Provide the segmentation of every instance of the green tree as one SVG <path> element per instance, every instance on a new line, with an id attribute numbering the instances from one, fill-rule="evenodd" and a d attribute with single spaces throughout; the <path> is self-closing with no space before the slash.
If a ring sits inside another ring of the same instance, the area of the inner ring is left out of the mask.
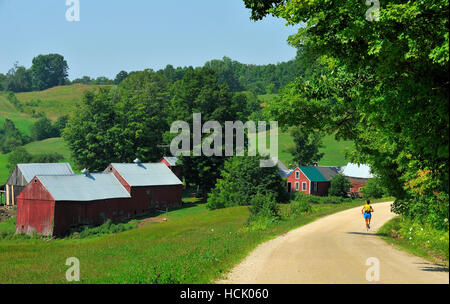
<path id="1" fill-rule="evenodd" d="M 68 72 L 68 66 L 66 61 L 62 55 L 56 54 L 50 54 L 46 55 L 39 55 L 33 58 L 31 70 L 32 76 L 33 88 L 37 90 L 44 90 L 56 86 L 65 84 L 67 80 Z"/>
<path id="2" fill-rule="evenodd" d="M 443 218 L 448 215 L 448 197 L 449 186 L 448 171 L 449 143 L 449 86 L 449 37 L 448 0 L 386 1 L 382 4 L 378 21 L 368 21 L 365 16 L 369 8 L 364 2 L 334 1 L 332 5 L 325 1 L 290 0 L 284 1 L 244 0 L 246 6 L 252 10 L 252 18 L 258 20 L 269 14 L 284 18 L 291 25 L 304 22 L 305 26 L 288 39 L 291 45 L 302 49 L 302 53 L 313 64 L 312 73 L 306 77 L 300 77 L 287 87 L 280 96 L 269 105 L 271 114 L 286 125 L 301 125 L 311 130 L 322 130 L 341 138 L 355 141 L 356 152 L 352 156 L 354 161 L 368 163 L 391 193 L 397 197 L 395 209 L 406 216 L 413 208 L 423 221 L 436 222 L 436 217 Z M 426 192 L 421 189 L 424 175 L 427 175 Z M 442 209 L 424 201 L 439 201 Z M 438 216 L 435 210 L 441 210 Z"/>
<path id="3" fill-rule="evenodd" d="M 128 77 L 128 73 L 127 72 L 122 70 L 122 71 L 119 72 L 116 76 L 114 80 L 114 82 L 117 86 L 118 85 L 127 77 Z"/>
<path id="4" fill-rule="evenodd" d="M 13 67 L 8 72 L 4 81 L 6 90 L 14 92 L 27 92 L 32 90 L 32 85 L 31 72 L 24 67 L 17 64 L 19 63 L 15 63 Z"/>
<path id="5" fill-rule="evenodd" d="M 29 163 L 32 161 L 32 157 L 24 147 L 19 146 L 19 147 L 14 148 L 14 149 L 8 156 L 8 161 L 7 168 L 11 171 L 14 169 L 17 164 L 22 163 Z"/>
<path id="6" fill-rule="evenodd" d="M 317 133 L 305 133 L 300 127 L 296 127 L 291 130 L 291 135 L 294 141 L 295 147 L 290 149 L 289 152 L 293 155 L 295 163 L 299 166 L 310 166 L 319 161 L 323 157 L 324 153 L 320 153 L 319 150 L 322 145 L 321 142 L 321 136 Z"/>
<path id="7" fill-rule="evenodd" d="M 0 151 L 5 154 L 10 152 L 16 147 L 21 146 L 29 142 L 30 138 L 15 127 L 14 123 L 11 119 L 6 118 L 4 122 L 3 127 L 0 131 Z"/>
<path id="8" fill-rule="evenodd" d="M 287 200 L 287 193 L 285 189 L 284 183 L 278 172 L 276 167 L 261 168 L 259 164 L 261 157 L 241 157 L 237 156 L 228 159 L 225 163 L 224 169 L 221 171 L 221 175 L 208 197 L 207 206 L 210 209 L 216 209 L 241 205 L 249 205 L 253 197 L 259 193 L 273 193 L 275 202 L 283 202 Z"/>
<path id="9" fill-rule="evenodd" d="M 232 107 L 233 101 L 233 94 L 225 84 L 219 84 L 217 74 L 212 70 L 208 68 L 199 68 L 195 70 L 189 70 L 185 75 L 182 80 L 176 82 L 172 88 L 173 96 L 168 118 L 170 122 L 181 120 L 187 122 L 193 131 L 193 113 L 201 113 L 203 122 L 212 120 L 217 121 L 224 126 L 225 121 L 234 121 L 237 115 Z M 206 195 L 215 184 L 216 180 L 219 176 L 225 160 L 225 156 L 215 156 L 211 157 L 201 156 L 193 156 L 189 157 L 183 156 L 183 172 L 186 182 L 191 185 L 198 187 L 202 194 Z"/>
<path id="10" fill-rule="evenodd" d="M 163 142 L 162 136 L 164 132 L 168 130 L 167 117 L 167 109 L 170 100 L 168 82 L 165 77 L 157 74 L 150 70 L 132 73 L 122 82 L 118 88 L 102 88 L 85 94 L 81 107 L 75 112 L 74 116 L 68 123 L 63 132 L 63 136 L 72 152 L 74 158 L 78 166 L 88 168 L 92 170 L 103 170 L 110 162 L 130 162 L 136 158 L 146 161 L 156 161 L 161 157 L 162 153 L 160 146 Z"/>
<path id="11" fill-rule="evenodd" d="M 348 179 L 348 178 L 341 174 L 338 174 L 332 178 L 330 182 L 329 195 L 330 196 L 347 197 L 350 190 L 352 184 L 351 183 Z"/>
<path id="12" fill-rule="evenodd" d="M 363 197 L 366 198 L 375 198 L 375 199 L 383 197 L 385 191 L 383 187 L 379 178 L 378 177 L 374 177 L 374 178 L 369 179 L 366 184 L 362 189 Z"/>
<path id="13" fill-rule="evenodd" d="M 59 133 L 59 131 L 54 127 L 49 119 L 45 117 L 42 117 L 36 121 L 30 128 L 30 135 L 32 139 L 32 140 L 37 141 L 43 140 L 49 138 L 58 137 Z"/>
<path id="14" fill-rule="evenodd" d="M 64 115 L 59 117 L 58 117 L 53 126 L 55 134 L 55 137 L 61 137 L 62 135 L 62 133 L 67 124 L 69 120 L 69 115 Z"/>

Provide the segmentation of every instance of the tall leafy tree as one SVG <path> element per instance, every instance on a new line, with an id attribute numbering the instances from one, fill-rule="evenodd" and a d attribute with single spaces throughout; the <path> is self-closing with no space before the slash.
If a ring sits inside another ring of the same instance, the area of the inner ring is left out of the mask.
<path id="1" fill-rule="evenodd" d="M 296 166 L 308 166 L 312 165 L 317 162 L 323 157 L 324 153 L 320 153 L 319 150 L 322 145 L 321 142 L 321 137 L 319 133 L 311 133 L 305 132 L 300 128 L 296 127 L 291 130 L 291 135 L 294 141 L 295 147 L 288 151 L 293 155 Z"/>
<path id="2" fill-rule="evenodd" d="M 56 86 L 65 84 L 67 80 L 68 72 L 68 65 L 66 61 L 62 55 L 56 54 L 49 54 L 47 55 L 39 55 L 32 60 L 32 65 L 31 69 L 33 85 L 33 88 L 37 90 L 44 90 Z"/>
<path id="3" fill-rule="evenodd" d="M 260 157 L 241 157 L 237 156 L 228 159 L 215 186 L 209 195 L 207 206 L 210 209 L 216 209 L 234 206 L 245 205 L 249 205 L 254 197 L 259 194 L 273 194 L 275 201 L 280 202 L 286 201 L 287 197 L 287 193 L 285 189 L 284 183 L 277 170 L 277 167 L 269 167 L 261 168 L 259 165 Z"/>
<path id="4" fill-rule="evenodd" d="M 111 162 L 131 162 L 137 157 L 144 161 L 155 161 L 159 159 L 162 153 L 160 147 L 163 142 L 162 137 L 163 133 L 168 130 L 167 117 L 167 108 L 169 104 L 169 93 L 168 82 L 166 78 L 149 70 L 139 72 L 135 72 L 125 79 L 118 88 L 102 88 L 96 91 L 86 93 L 81 106 L 67 125 L 63 132 L 63 136 L 66 140 L 76 162 L 79 167 L 86 167 L 92 170 L 102 170 Z"/>
<path id="5" fill-rule="evenodd" d="M 225 84 L 220 84 L 216 73 L 212 70 L 208 68 L 199 68 L 187 72 L 183 79 L 175 83 L 173 89 L 173 96 L 169 116 L 169 122 L 181 120 L 187 122 L 193 131 L 193 113 L 201 113 L 202 117 L 202 122 L 213 120 L 218 122 L 224 126 L 225 121 L 234 121 L 237 116 L 235 111 L 236 107 L 232 107 L 233 101 L 233 94 Z M 184 175 L 187 183 L 197 187 L 205 196 L 215 184 L 216 179 L 220 176 L 220 171 L 223 167 L 225 156 L 215 156 L 211 157 L 201 156 L 192 156 L 188 157 L 183 157 Z"/>
<path id="6" fill-rule="evenodd" d="M 19 63 L 15 63 L 13 67 L 8 72 L 5 78 L 4 82 L 6 90 L 14 92 L 26 92 L 31 91 L 32 87 L 32 81 L 31 72 L 24 67 L 17 64 Z"/>

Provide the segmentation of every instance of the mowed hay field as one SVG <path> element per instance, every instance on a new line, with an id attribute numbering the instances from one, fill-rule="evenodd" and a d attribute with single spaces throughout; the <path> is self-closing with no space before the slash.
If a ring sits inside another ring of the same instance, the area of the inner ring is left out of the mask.
<path id="1" fill-rule="evenodd" d="M 110 85 L 92 85 L 74 84 L 76 85 L 64 86 L 58 86 L 42 91 L 21 93 L 17 93 L 16 96 L 24 107 L 25 112 L 30 113 L 32 109 L 35 109 L 36 113 L 40 112 L 44 113 L 49 119 L 54 120 L 63 115 L 71 115 L 74 111 L 81 100 L 85 92 L 91 90 L 103 87 L 114 87 Z M 38 101 L 36 106 L 26 105 L 33 101 Z"/>
<path id="2" fill-rule="evenodd" d="M 249 229 L 245 226 L 249 213 L 247 207 L 235 207 L 212 211 L 207 210 L 203 205 L 193 205 L 162 215 L 168 218 L 168 222 L 154 223 L 128 231 L 114 234 L 83 239 L 58 239 L 49 241 L 37 238 L 33 239 L 24 239 L 0 240 L 0 284 L 7 283 L 66 283 L 65 274 L 68 268 L 65 264 L 66 258 L 75 257 L 80 260 L 80 283 L 212 283 L 219 279 L 259 244 L 323 216 L 360 205 L 362 201 L 353 201 L 348 203 L 338 204 L 316 205 L 312 214 L 288 218 L 274 224 L 263 230 Z M 286 213 L 288 205 L 280 205 L 282 213 Z"/>

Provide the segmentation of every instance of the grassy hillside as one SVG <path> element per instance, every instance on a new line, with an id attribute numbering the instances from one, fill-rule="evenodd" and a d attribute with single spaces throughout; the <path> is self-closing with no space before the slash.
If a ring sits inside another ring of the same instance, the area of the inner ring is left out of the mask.
<path id="1" fill-rule="evenodd" d="M 86 85 L 76 84 L 78 85 L 60 86 L 43 91 L 20 93 L 15 94 L 19 101 L 24 106 L 24 111 L 20 112 L 8 101 L 4 92 L 0 92 L 0 127 L 3 126 L 4 120 L 7 118 L 12 120 L 17 128 L 26 134 L 30 135 L 30 128 L 37 119 L 32 117 L 32 109 L 37 113 L 42 112 L 50 119 L 55 120 L 60 116 L 73 113 L 76 108 L 77 103 L 81 101 L 84 93 L 89 90 L 92 90 L 101 87 L 112 87 L 110 86 Z M 64 162 L 71 162 L 70 157 L 70 152 L 61 138 L 54 138 L 28 144 L 24 147 L 32 154 L 38 154 L 50 152 L 56 152 L 61 154 L 65 157 Z M 6 168 L 8 155 L 0 154 L 0 185 L 4 183 L 9 175 L 9 170 Z"/>
<path id="2" fill-rule="evenodd" d="M 85 92 L 100 87 L 113 87 L 111 86 L 87 85 L 77 84 L 75 85 L 54 87 L 47 90 L 34 92 L 18 93 L 16 95 L 20 102 L 20 103 L 24 105 L 24 109 L 26 113 L 31 114 L 33 109 L 34 109 L 36 113 L 43 112 L 50 119 L 54 120 L 60 116 L 68 114 L 69 116 L 76 109 L 77 103 L 81 101 Z"/>
<path id="3" fill-rule="evenodd" d="M 346 165 L 349 161 L 346 156 L 346 152 L 352 150 L 354 144 L 350 141 L 337 141 L 333 135 L 328 135 L 323 138 L 323 147 L 319 150 L 324 153 L 324 157 L 319 161 L 319 165 L 328 166 L 341 166 Z M 287 167 L 291 168 L 295 166 L 293 162 L 293 156 L 289 153 L 289 149 L 293 148 L 295 146 L 292 138 L 289 131 L 283 131 L 279 128 L 278 141 L 278 157 Z M 263 133 L 258 136 L 269 136 L 265 133 Z M 270 140 L 267 138 L 267 146 L 269 147 Z"/>

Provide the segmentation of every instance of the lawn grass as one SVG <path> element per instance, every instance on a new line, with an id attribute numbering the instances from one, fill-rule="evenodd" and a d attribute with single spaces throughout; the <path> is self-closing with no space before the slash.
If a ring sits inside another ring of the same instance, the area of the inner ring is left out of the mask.
<path id="1" fill-rule="evenodd" d="M 449 231 L 440 231 L 430 227 L 415 224 L 399 216 L 387 222 L 379 229 L 377 233 L 382 239 L 400 249 L 408 252 L 412 254 L 423 258 L 431 262 L 449 267 Z"/>
<path id="2" fill-rule="evenodd" d="M 212 283 L 221 278 L 259 244 L 323 216 L 361 205 L 361 201 L 352 201 L 348 203 L 323 205 L 318 206 L 312 214 L 283 220 L 264 230 L 252 230 L 244 229 L 249 214 L 248 207 L 235 207 L 211 211 L 206 210 L 204 205 L 189 205 L 185 208 L 169 212 L 167 222 L 152 224 L 121 233 L 84 239 L 59 239 L 48 241 L 40 239 L 32 239 L 4 240 L 0 241 L 0 283 L 65 283 L 65 273 L 68 268 L 64 263 L 68 257 L 76 257 L 80 260 L 81 278 L 80 283 Z"/>

